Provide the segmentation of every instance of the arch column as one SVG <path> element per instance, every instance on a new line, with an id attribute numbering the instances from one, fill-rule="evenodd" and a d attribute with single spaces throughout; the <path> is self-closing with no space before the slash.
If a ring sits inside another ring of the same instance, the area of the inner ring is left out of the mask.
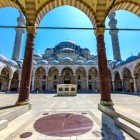
<path id="1" fill-rule="evenodd" d="M 12 78 L 9 79 L 8 87 L 8 91 L 10 91 L 11 84 L 12 80 Z"/>
<path id="2" fill-rule="evenodd" d="M 136 81 L 136 77 L 134 76 L 132 76 L 134 84 L 134 92 L 137 93 L 137 88 Z"/>
<path id="3" fill-rule="evenodd" d="M 32 93 L 34 91 L 34 87 L 35 79 L 35 74 L 33 72 L 32 83 Z"/>
<path id="4" fill-rule="evenodd" d="M 86 82 L 87 92 L 89 90 L 88 87 L 88 83 L 89 79 L 88 75 L 86 75 Z"/>
<path id="5" fill-rule="evenodd" d="M 115 81 L 112 81 L 113 91 L 115 91 Z"/>
<path id="6" fill-rule="evenodd" d="M 32 65 L 32 59 L 33 55 L 34 43 L 35 31 L 35 27 L 33 26 L 28 26 L 27 29 L 27 34 L 26 47 L 25 51 L 23 64 L 22 69 L 21 79 L 20 83 L 20 87 L 19 92 L 18 99 L 16 103 L 16 105 L 22 105 L 29 104 L 29 99 L 30 85 L 31 81 Z"/>
<path id="7" fill-rule="evenodd" d="M 121 77 L 122 89 L 123 92 L 125 92 L 124 81 L 123 77 Z"/>
<path id="8" fill-rule="evenodd" d="M 100 104 L 105 105 L 113 105 L 113 103 L 111 99 L 110 88 L 110 83 L 108 70 L 107 65 L 107 61 L 105 49 L 104 34 L 104 27 L 97 27 L 95 33 L 97 42 L 97 46 L 98 60 L 99 75 L 100 83 L 100 87 L 101 99 Z"/>

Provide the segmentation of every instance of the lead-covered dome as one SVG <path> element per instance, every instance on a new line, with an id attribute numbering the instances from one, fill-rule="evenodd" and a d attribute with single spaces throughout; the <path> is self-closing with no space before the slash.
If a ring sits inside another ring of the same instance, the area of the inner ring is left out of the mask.
<path id="1" fill-rule="evenodd" d="M 93 60 L 89 60 L 85 63 L 88 65 L 94 65 L 94 61 Z"/>
<path id="2" fill-rule="evenodd" d="M 48 63 L 48 61 L 44 60 L 40 60 L 38 63 L 38 64 L 43 65 L 47 65 Z"/>
<path id="3" fill-rule="evenodd" d="M 33 54 L 33 59 L 42 59 L 42 55 L 40 54 L 35 54 L 37 53 Z"/>
<path id="4" fill-rule="evenodd" d="M 66 57 L 61 60 L 64 62 L 72 62 L 73 61 L 72 58 L 68 57 Z"/>
<path id="5" fill-rule="evenodd" d="M 118 67 L 123 65 L 127 62 L 123 61 L 119 61 L 115 66 L 116 67 Z"/>
<path id="6" fill-rule="evenodd" d="M 81 60 L 77 60 L 75 64 L 79 65 L 83 65 L 84 63 L 85 62 Z"/>
<path id="7" fill-rule="evenodd" d="M 13 60 L 8 60 L 7 63 L 8 64 L 12 66 L 17 66 L 18 65 L 17 62 L 16 62 Z"/>
<path id="8" fill-rule="evenodd" d="M 57 46 L 77 46 L 77 44 L 76 43 L 72 41 L 67 40 L 62 42 L 61 41 L 58 45 L 57 43 Z"/>
<path id="9" fill-rule="evenodd" d="M 140 58 L 139 56 L 132 56 L 134 55 L 131 56 L 126 59 L 126 63 L 133 61 L 139 58 Z"/>
<path id="10" fill-rule="evenodd" d="M 9 60 L 5 57 L 6 56 L 1 55 L 0 56 L 0 61 L 5 62 Z"/>
<path id="11" fill-rule="evenodd" d="M 50 64 L 55 65 L 59 64 L 59 61 L 55 60 L 52 60 L 50 63 Z"/>
<path id="12" fill-rule="evenodd" d="M 32 65 L 37 65 L 37 63 L 34 59 L 32 62 Z"/>

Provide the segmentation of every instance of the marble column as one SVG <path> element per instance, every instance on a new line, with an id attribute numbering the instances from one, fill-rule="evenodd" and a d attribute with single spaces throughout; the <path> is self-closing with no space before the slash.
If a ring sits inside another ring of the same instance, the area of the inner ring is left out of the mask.
<path id="1" fill-rule="evenodd" d="M 88 83 L 89 79 L 88 75 L 86 75 L 86 82 L 87 92 L 89 90 L 88 87 Z"/>
<path id="2" fill-rule="evenodd" d="M 16 28 L 16 33 L 14 47 L 12 57 L 13 60 L 18 60 L 20 56 L 21 45 L 22 41 L 22 35 L 24 34 L 25 30 L 24 28 Z M 23 14 L 20 10 L 19 13 L 20 11 L 20 17 L 17 18 L 18 26 L 25 26 L 25 22 L 26 22 Z"/>
<path id="3" fill-rule="evenodd" d="M 121 77 L 122 89 L 123 92 L 125 92 L 124 86 L 124 82 L 123 77 Z"/>
<path id="4" fill-rule="evenodd" d="M 8 91 L 10 91 L 10 90 L 12 79 L 9 79 L 8 87 Z"/>
<path id="5" fill-rule="evenodd" d="M 34 87 L 35 79 L 35 74 L 33 74 L 32 79 L 32 93 L 34 91 Z"/>
<path id="6" fill-rule="evenodd" d="M 133 80 L 134 84 L 133 82 L 134 86 L 134 92 L 137 93 L 137 88 L 136 81 L 136 77 L 135 76 L 131 76 L 133 77 Z"/>
<path id="7" fill-rule="evenodd" d="M 32 59 L 33 55 L 34 43 L 35 31 L 35 27 L 31 26 L 27 27 L 27 34 L 26 47 L 25 51 L 23 64 L 22 69 L 21 79 L 19 92 L 18 101 L 17 100 L 16 105 L 22 105 L 29 104 L 29 99 L 30 85 L 31 81 L 32 67 Z"/>
<path id="8" fill-rule="evenodd" d="M 105 48 L 104 35 L 104 31 L 105 31 L 103 27 L 97 27 L 95 32 L 97 43 L 98 60 L 99 75 L 100 83 L 100 87 L 101 99 L 100 103 L 103 105 L 113 105 L 113 103 L 111 99 L 110 88 L 110 82 L 108 70 L 107 65 L 107 61 Z"/>
<path id="9" fill-rule="evenodd" d="M 119 43 L 118 34 L 119 30 L 118 32 L 116 25 L 117 25 L 117 20 L 115 18 L 116 13 L 114 12 L 112 13 L 108 16 L 110 20 L 109 24 L 110 28 L 114 29 L 116 30 L 110 30 L 110 32 L 109 32 L 111 36 L 112 43 L 112 47 L 113 51 L 114 60 L 120 61 L 121 59 L 120 47 Z"/>
<path id="10" fill-rule="evenodd" d="M 115 91 L 115 81 L 112 81 L 113 91 Z"/>
<path id="11" fill-rule="evenodd" d="M 48 92 L 48 75 L 46 75 L 46 89 Z"/>

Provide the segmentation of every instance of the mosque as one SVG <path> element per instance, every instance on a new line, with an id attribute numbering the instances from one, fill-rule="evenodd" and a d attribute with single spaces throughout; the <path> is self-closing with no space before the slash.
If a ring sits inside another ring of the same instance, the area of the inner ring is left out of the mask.
<path id="1" fill-rule="evenodd" d="M 78 92 L 82 92 L 87 93 L 92 92 L 96 92 L 100 91 L 99 81 L 98 66 L 98 55 L 91 55 L 89 48 L 83 48 L 74 42 L 67 40 L 59 43 L 52 48 L 47 48 L 43 54 L 33 54 L 33 58 L 31 84 L 30 91 L 35 92 L 37 91 L 46 93 L 49 92 L 55 92 L 58 84 L 73 84 L 77 85 Z M 129 56 L 126 60 L 122 60 L 121 57 L 119 42 L 118 35 L 118 30 L 111 30 L 110 32 L 112 43 L 113 52 L 114 60 L 108 60 L 108 72 L 110 76 L 110 86 L 112 92 L 140 92 L 140 53 L 136 56 Z M 13 55 L 11 60 L 7 59 L 4 55 L 0 55 L 0 92 L 9 92 L 18 91 L 19 85 L 21 78 L 21 71 L 23 60 L 19 58 L 20 53 L 22 36 L 25 30 L 20 28 L 21 29 L 16 29 L 16 34 Z M 110 22 L 109 23 L 110 28 L 116 28 L 117 22 L 115 18 L 115 12 L 109 15 Z M 25 22 L 24 17 L 20 11 L 20 16 L 17 20 L 19 26 L 24 26 Z"/>

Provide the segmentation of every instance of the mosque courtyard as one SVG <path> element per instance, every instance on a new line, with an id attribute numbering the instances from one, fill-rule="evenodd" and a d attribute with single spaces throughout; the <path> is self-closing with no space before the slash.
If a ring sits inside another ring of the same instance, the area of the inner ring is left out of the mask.
<path id="1" fill-rule="evenodd" d="M 16 140 L 20 139 L 35 140 L 62 140 L 60 139 L 67 140 L 96 140 L 100 139 L 115 140 L 133 140 L 133 138 L 126 133 L 121 129 L 114 124 L 111 118 L 109 120 L 105 114 L 98 109 L 98 104 L 100 101 L 100 94 L 79 94 L 73 97 L 59 97 L 54 94 L 36 94 L 30 94 L 30 101 L 32 109 L 28 111 L 22 115 L 8 122 L 8 126 L 0 132 L 0 140 Z M 140 101 L 139 94 L 120 94 L 114 93 L 116 94 L 112 94 L 112 99 L 114 103 L 113 107 L 115 111 L 119 113 L 132 119 L 138 123 L 140 123 Z M 0 118 L 2 115 L 4 109 L 6 115 L 6 112 L 10 112 L 14 107 L 10 108 L 10 106 L 14 105 L 17 99 L 18 95 L 16 94 L 6 94 L 0 93 L 0 100 L 3 102 L 0 102 Z M 107 127 L 106 123 L 110 124 L 111 128 Z M 4 107 L 7 105 L 8 109 Z"/>

